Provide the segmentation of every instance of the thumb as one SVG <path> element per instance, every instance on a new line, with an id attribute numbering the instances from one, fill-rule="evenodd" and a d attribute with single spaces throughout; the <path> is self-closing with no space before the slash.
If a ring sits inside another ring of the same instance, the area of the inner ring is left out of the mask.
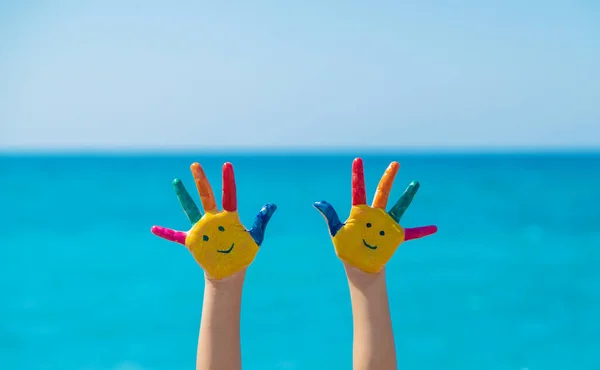
<path id="1" fill-rule="evenodd" d="M 343 225 L 340 220 L 338 215 L 332 205 L 325 201 L 317 201 L 313 205 L 323 216 L 325 218 L 328 225 L 331 236 L 334 237 L 337 233 L 342 227 Z"/>
<path id="2" fill-rule="evenodd" d="M 260 246 L 264 239 L 265 230 L 267 225 L 271 218 L 273 214 L 277 209 L 277 205 L 270 203 L 262 207 L 262 208 L 256 216 L 254 223 L 252 227 L 249 232 L 252 237 L 257 245 Z"/>

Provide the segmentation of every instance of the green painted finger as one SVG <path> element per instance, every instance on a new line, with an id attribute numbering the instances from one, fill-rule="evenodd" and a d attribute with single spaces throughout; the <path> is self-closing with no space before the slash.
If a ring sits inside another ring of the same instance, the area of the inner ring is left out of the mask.
<path id="1" fill-rule="evenodd" d="M 396 222 L 400 222 L 399 221 L 407 209 L 410 205 L 415 195 L 418 190 L 420 185 L 417 181 L 412 181 L 408 186 L 400 198 L 388 213 Z"/>
<path id="2" fill-rule="evenodd" d="M 196 223 L 202 218 L 202 214 L 180 179 L 175 179 L 173 182 L 173 186 L 178 199 L 187 217 L 192 224 Z"/>

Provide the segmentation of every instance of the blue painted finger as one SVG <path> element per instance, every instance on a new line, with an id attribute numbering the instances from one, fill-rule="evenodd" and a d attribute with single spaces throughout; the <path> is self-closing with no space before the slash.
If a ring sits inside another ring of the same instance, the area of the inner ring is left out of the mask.
<path id="1" fill-rule="evenodd" d="M 249 232 L 252 237 L 258 246 L 259 246 L 263 243 L 266 227 L 273 214 L 277 209 L 277 205 L 270 203 L 262 207 L 262 208 L 256 217 L 253 225 Z"/>
<path id="2" fill-rule="evenodd" d="M 321 201 L 319 202 L 315 202 L 313 205 L 325 218 L 327 222 L 331 236 L 334 237 L 337 233 L 343 226 L 343 223 L 341 222 L 339 217 L 332 205 L 325 201 Z"/>
<path id="3" fill-rule="evenodd" d="M 184 186 L 180 179 L 175 179 L 172 183 L 177 197 L 187 217 L 192 224 L 195 224 L 201 219 L 202 215 L 200 211 L 192 198 Z"/>

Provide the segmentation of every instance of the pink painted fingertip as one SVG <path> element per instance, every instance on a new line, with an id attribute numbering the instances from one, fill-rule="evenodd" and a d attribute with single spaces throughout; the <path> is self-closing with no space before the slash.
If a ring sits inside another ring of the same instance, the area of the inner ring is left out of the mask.
<path id="1" fill-rule="evenodd" d="M 178 231 L 160 226 L 153 226 L 150 231 L 155 235 L 161 238 L 184 245 L 186 240 L 187 234 L 184 232 Z"/>

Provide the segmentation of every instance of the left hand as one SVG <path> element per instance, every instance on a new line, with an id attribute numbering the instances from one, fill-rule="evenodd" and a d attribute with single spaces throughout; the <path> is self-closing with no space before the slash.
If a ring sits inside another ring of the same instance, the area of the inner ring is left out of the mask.
<path id="1" fill-rule="evenodd" d="M 380 180 L 372 205 L 368 206 L 366 202 L 365 180 L 362 159 L 356 158 L 353 163 L 352 170 L 352 206 L 349 218 L 342 224 L 332 205 L 325 201 L 315 202 L 314 205 L 326 219 L 331 237 L 338 257 L 344 262 L 365 272 L 374 273 L 380 272 L 393 255 L 400 244 L 406 241 L 427 236 L 437 232 L 437 226 L 428 226 L 412 228 L 403 228 L 398 222 L 410 204 L 419 186 L 418 182 L 412 182 L 395 205 L 387 213 L 385 210 L 392 185 L 400 165 L 396 162 L 391 163 Z"/>
<path id="2" fill-rule="evenodd" d="M 233 166 L 229 163 L 225 163 L 223 167 L 223 210 L 219 211 L 210 185 L 202 168 L 198 163 L 193 163 L 191 168 L 205 213 L 204 217 L 179 179 L 176 179 L 173 184 L 177 195 L 184 211 L 194 226 L 187 232 L 177 231 L 159 226 L 153 226 L 151 232 L 162 238 L 185 245 L 197 262 L 204 270 L 208 277 L 214 280 L 220 280 L 241 271 L 251 264 L 258 251 L 263 240 L 266 227 L 271 217 L 277 208 L 275 204 L 269 203 L 262 208 L 256 217 L 253 227 L 248 231 L 241 223 L 237 209 L 236 185 L 234 177 Z"/>

